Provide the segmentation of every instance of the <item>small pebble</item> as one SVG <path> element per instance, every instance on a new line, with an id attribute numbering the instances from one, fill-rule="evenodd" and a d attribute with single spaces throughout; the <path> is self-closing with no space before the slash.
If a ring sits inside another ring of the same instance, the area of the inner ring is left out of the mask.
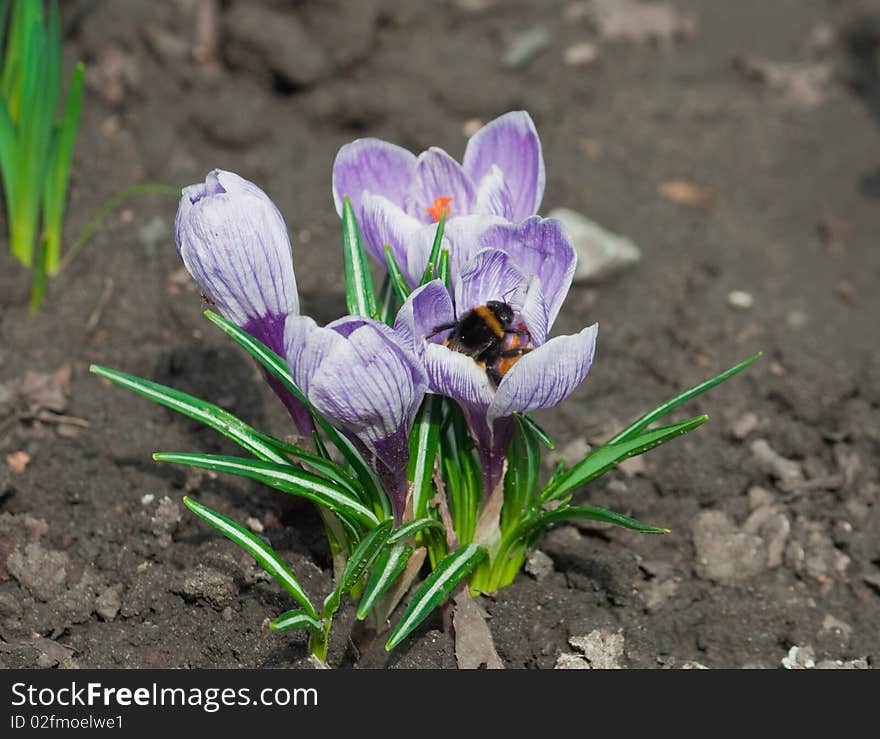
<path id="1" fill-rule="evenodd" d="M 505 67 L 512 69 L 520 68 L 525 66 L 550 46 L 551 36 L 547 28 L 541 25 L 535 25 L 517 35 L 511 40 L 506 49 L 502 60 Z"/>
<path id="2" fill-rule="evenodd" d="M 782 658 L 782 666 L 787 669 L 811 669 L 815 667 L 815 654 L 811 646 L 800 647 L 795 645 L 790 648 L 787 657 Z"/>
<path id="3" fill-rule="evenodd" d="M 568 66 L 585 66 L 593 62 L 597 59 L 599 54 L 598 49 L 594 44 L 587 42 L 583 42 L 572 45 L 565 49 L 563 56 L 564 63 Z"/>
<path id="4" fill-rule="evenodd" d="M 149 493 L 142 496 L 141 501 L 141 505 L 147 506 L 151 504 L 155 499 L 155 494 Z"/>
<path id="5" fill-rule="evenodd" d="M 246 521 L 246 525 L 248 529 L 255 533 L 263 533 L 264 529 L 262 522 L 258 519 L 254 517 L 249 517 Z"/>
<path id="6" fill-rule="evenodd" d="M 527 559 L 525 566 L 526 572 L 531 575 L 537 580 L 542 580 L 553 571 L 553 561 L 548 555 L 541 551 L 536 549 L 531 552 Z"/>
<path id="7" fill-rule="evenodd" d="M 798 309 L 793 309 L 786 315 L 786 322 L 789 327 L 794 328 L 803 328 L 808 322 L 808 316 L 805 311 Z"/>
<path id="8" fill-rule="evenodd" d="M 753 307 L 754 303 L 754 298 L 750 293 L 740 290 L 733 290 L 728 295 L 728 304 L 732 307 L 741 310 L 747 310 Z"/>
<path id="9" fill-rule="evenodd" d="M 641 254 L 639 247 L 629 238 L 612 233 L 579 212 L 566 208 L 556 208 L 547 215 L 559 221 L 567 235 L 578 257 L 576 269 L 573 280 L 575 284 L 597 283 L 639 261 Z"/>
<path id="10" fill-rule="evenodd" d="M 465 121 L 462 127 L 462 131 L 465 136 L 469 138 L 478 132 L 482 128 L 484 124 L 482 120 L 478 118 L 472 118 Z"/>
<path id="11" fill-rule="evenodd" d="M 755 510 L 762 507 L 774 506 L 776 500 L 774 494 L 765 488 L 760 486 L 753 486 L 747 492 L 750 510 Z"/>
<path id="12" fill-rule="evenodd" d="M 757 415 L 751 412 L 747 412 L 735 421 L 731 426 L 731 432 L 734 437 L 739 440 L 743 440 L 758 426 L 759 422 Z"/>
<path id="13" fill-rule="evenodd" d="M 784 489 L 803 482 L 804 478 L 802 467 L 798 462 L 784 457 L 774 450 L 765 439 L 755 439 L 750 446 L 750 450 L 755 460 L 763 472 L 770 475 L 779 480 Z"/>

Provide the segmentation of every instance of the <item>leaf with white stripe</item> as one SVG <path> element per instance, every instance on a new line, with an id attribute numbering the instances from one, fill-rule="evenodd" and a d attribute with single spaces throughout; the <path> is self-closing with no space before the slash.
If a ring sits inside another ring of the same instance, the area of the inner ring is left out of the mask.
<path id="1" fill-rule="evenodd" d="M 433 476 L 436 458 L 439 448 L 441 413 L 443 399 L 437 395 L 429 393 L 424 396 L 409 437 L 409 449 L 408 478 L 412 486 L 413 504 L 413 514 L 415 518 L 423 517 L 427 511 L 428 502 L 433 496 Z"/>
<path id="2" fill-rule="evenodd" d="M 323 614 L 325 618 L 331 617 L 338 609 L 343 594 L 353 588 L 377 558 L 385 544 L 393 525 L 393 520 L 386 520 L 364 537 L 350 557 L 336 587 L 326 598 L 323 609 Z"/>
<path id="3" fill-rule="evenodd" d="M 366 255 L 361 242 L 359 230 L 353 208 L 347 195 L 343 205 L 343 239 L 344 273 L 348 314 L 379 319 L 376 304 L 375 292 Z"/>
<path id="4" fill-rule="evenodd" d="M 113 382 L 133 392 L 207 425 L 231 439 L 261 459 L 282 464 L 288 462 L 271 438 L 250 426 L 222 408 L 181 391 L 109 368 L 97 365 L 90 365 L 90 372 Z"/>
<path id="5" fill-rule="evenodd" d="M 282 614 L 270 622 L 269 626 L 271 630 L 276 631 L 306 630 L 321 631 L 322 627 L 321 622 L 304 611 L 300 610 L 291 610 Z"/>
<path id="6" fill-rule="evenodd" d="M 438 520 L 429 517 L 425 517 L 408 523 L 401 526 L 388 537 L 387 544 L 395 544 L 424 530 L 430 528 L 434 528 L 443 532 L 443 526 Z"/>
<path id="7" fill-rule="evenodd" d="M 541 494 L 541 499 L 546 502 L 560 498 L 599 476 L 626 459 L 643 453 L 672 439 L 687 433 L 698 427 L 708 420 L 708 416 L 704 415 L 695 417 L 679 423 L 661 427 L 647 431 L 626 440 L 612 444 L 607 444 L 595 450 L 548 485 Z"/>
<path id="8" fill-rule="evenodd" d="M 185 496 L 182 501 L 191 511 L 206 521 L 249 554 L 290 593 L 293 598 L 299 602 L 310 616 L 317 618 L 317 612 L 298 580 L 281 559 L 267 544 L 252 533 L 235 522 L 190 498 Z"/>
<path id="9" fill-rule="evenodd" d="M 400 542 L 393 546 L 383 549 L 372 570 L 360 602 L 357 613 L 357 618 L 361 620 L 365 619 L 376 603 L 390 588 L 405 568 L 414 549 L 411 545 Z"/>
<path id="10" fill-rule="evenodd" d="M 758 352 L 742 362 L 707 380 L 683 392 L 640 417 L 606 443 L 610 444 L 617 444 L 631 439 L 648 426 L 684 403 L 719 384 L 745 369 L 762 356 L 763 352 Z"/>
<path id="11" fill-rule="evenodd" d="M 157 453 L 153 455 L 155 461 L 177 463 L 251 478 L 286 493 L 306 498 L 333 511 L 342 518 L 348 518 L 371 529 L 380 523 L 375 515 L 348 492 L 322 477 L 294 467 L 237 457 L 192 453 Z"/>
<path id="12" fill-rule="evenodd" d="M 387 271 L 387 279 L 400 304 L 403 304 L 410 295 L 411 291 L 402 270 L 397 262 L 389 245 L 385 244 L 384 249 Z"/>
<path id="13" fill-rule="evenodd" d="M 448 597 L 459 583 L 470 575 L 487 554 L 484 548 L 476 544 L 471 544 L 448 555 L 438 563 L 435 569 L 421 585 L 391 635 L 385 646 L 386 650 L 390 651 L 399 644 L 439 605 Z"/>
<path id="14" fill-rule="evenodd" d="M 422 286 L 433 280 L 435 271 L 439 261 L 443 236 L 445 230 L 446 214 L 446 209 L 444 208 L 441 213 L 438 223 L 428 262 L 420 284 Z"/>

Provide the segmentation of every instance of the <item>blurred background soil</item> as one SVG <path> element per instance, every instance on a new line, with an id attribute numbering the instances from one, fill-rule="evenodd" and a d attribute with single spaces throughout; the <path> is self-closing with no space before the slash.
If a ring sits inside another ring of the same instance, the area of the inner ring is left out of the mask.
<path id="1" fill-rule="evenodd" d="M 278 204 L 290 228 L 303 311 L 324 322 L 344 313 L 339 225 L 330 196 L 331 164 L 340 145 L 360 136 L 380 136 L 416 151 L 438 144 L 458 158 L 476 127 L 509 109 L 527 109 L 536 121 L 547 162 L 547 189 L 541 213 L 570 208 L 638 244 L 641 259 L 572 288 L 554 331 L 569 334 L 596 320 L 601 326 L 597 357 L 587 382 L 558 409 L 538 416 L 571 458 L 636 415 L 760 349 L 766 355 L 746 372 L 687 406 L 688 413 L 709 412 L 708 425 L 593 482 L 577 497 L 673 529 L 668 536 L 650 537 L 593 526 L 560 526 L 544 537 L 528 568 L 511 587 L 480 601 L 506 667 L 681 667 L 877 666 L 880 628 L 880 349 L 877 344 L 880 192 L 880 3 L 855 0 L 498 0 L 245 2 L 62 0 L 67 62 L 86 61 L 87 87 L 66 229 L 69 244 L 104 201 L 133 182 L 190 185 L 218 166 L 257 181 Z M 314 511 L 249 481 L 189 473 L 151 461 L 153 450 L 230 450 L 212 431 L 88 375 L 89 362 L 102 363 L 199 394 L 280 435 L 291 431 L 285 415 L 249 360 L 202 317 L 203 304 L 173 248 L 174 197 L 141 194 L 114 211 L 51 288 L 40 314 L 27 314 L 29 275 L 7 254 L 4 221 L 0 238 L 0 665 L 8 667 L 283 667 L 307 665 L 304 637 L 270 633 L 264 624 L 290 604 L 249 558 L 182 508 L 184 491 L 263 533 L 316 595 L 330 588 L 330 561 Z M 336 623 L 331 665 L 367 667 L 456 667 L 454 645 L 437 614 L 391 656 L 356 627 L 349 607 Z"/>

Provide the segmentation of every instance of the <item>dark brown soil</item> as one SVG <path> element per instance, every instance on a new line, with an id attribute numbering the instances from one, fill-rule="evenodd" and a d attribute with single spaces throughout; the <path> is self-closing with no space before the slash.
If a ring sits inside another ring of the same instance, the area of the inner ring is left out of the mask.
<path id="1" fill-rule="evenodd" d="M 330 197 L 330 168 L 338 146 L 360 135 L 380 136 L 419 151 L 435 143 L 461 156 L 466 122 L 525 107 L 534 117 L 543 141 L 549 178 L 543 211 L 568 206 L 637 241 L 644 253 L 638 265 L 593 287 L 573 287 L 555 331 L 568 334 L 597 319 L 601 326 L 598 355 L 588 381 L 559 409 L 539 416 L 561 446 L 602 435 L 675 392 L 761 349 L 766 356 L 747 372 L 690 405 L 712 419 L 694 434 L 648 454 L 641 468 L 614 471 L 581 493 L 581 498 L 673 529 L 663 538 L 565 525 L 541 540 L 553 570 L 540 578 L 525 573 L 495 597 L 483 599 L 498 651 L 509 668 L 552 668 L 572 636 L 622 631 L 622 666 L 779 667 L 792 646 L 812 647 L 816 659 L 877 663 L 880 626 L 880 374 L 877 221 L 880 208 L 880 85 L 876 66 L 880 9 L 876 3 L 815 0 L 671 0 L 691 21 L 678 38 L 641 43 L 603 39 L 584 12 L 590 2 L 488 0 L 223 3 L 224 27 L 216 66 L 192 62 L 193 2 L 63 2 L 69 60 L 85 59 L 90 79 L 76 156 L 67 234 L 71 242 L 103 201 L 135 181 L 187 185 L 217 166 L 236 171 L 265 187 L 289 221 L 304 311 L 325 322 L 343 313 L 339 224 Z M 27 314 L 28 275 L 6 252 L 4 222 L 0 234 L 0 382 L 72 367 L 66 415 L 87 421 L 85 428 L 15 416 L 15 391 L 0 404 L 0 665 L 108 667 L 286 667 L 307 665 L 303 637 L 269 633 L 265 620 L 290 606 L 281 592 L 238 549 L 187 513 L 180 503 L 184 490 L 241 521 L 254 517 L 314 594 L 330 586 L 330 562 L 314 512 L 256 484 L 229 478 L 194 477 L 150 460 L 153 450 L 227 450 L 214 433 L 87 374 L 94 361 L 190 390 L 282 435 L 289 430 L 285 414 L 248 360 L 203 318 L 200 296 L 182 276 L 171 239 L 175 199 L 143 194 L 113 213 L 50 290 L 39 315 Z M 453 643 L 437 614 L 390 657 L 351 624 L 350 608 L 337 622 L 330 662 L 343 666 L 455 667 Z M 759 59 L 829 65 L 816 105 L 743 73 Z M 549 46 L 520 67 L 501 62 L 514 37 L 538 24 L 548 29 Z M 711 207 L 689 207 L 660 196 L 659 186 L 681 179 L 715 195 Z M 596 43 L 600 57 L 587 67 L 564 64 L 564 50 L 581 40 Z M 727 302 L 731 290 L 748 291 L 755 305 L 738 311 Z"/>

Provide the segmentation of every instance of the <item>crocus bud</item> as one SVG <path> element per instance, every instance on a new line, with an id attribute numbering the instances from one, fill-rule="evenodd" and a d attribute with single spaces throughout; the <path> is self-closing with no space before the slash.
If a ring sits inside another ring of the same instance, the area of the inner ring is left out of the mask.
<path id="1" fill-rule="evenodd" d="M 233 173 L 217 169 L 209 173 L 204 182 L 184 187 L 175 222 L 175 240 L 177 249 L 187 269 L 205 296 L 213 302 L 224 317 L 249 333 L 280 355 L 284 355 L 284 325 L 287 315 L 299 315 L 299 302 L 289 239 L 283 217 L 269 197 L 257 186 Z M 310 413 L 273 377 L 266 373 L 267 380 L 289 411 L 301 434 L 309 435 L 314 427 Z"/>
<path id="2" fill-rule="evenodd" d="M 223 316 L 265 343 L 277 353 L 283 353 L 283 325 L 287 314 L 299 314 L 299 302 L 286 226 L 278 209 L 265 193 L 255 185 L 233 173 L 221 170 L 214 170 L 207 175 L 205 182 L 184 187 L 175 222 L 176 247 L 185 265 L 204 295 L 212 301 Z"/>

